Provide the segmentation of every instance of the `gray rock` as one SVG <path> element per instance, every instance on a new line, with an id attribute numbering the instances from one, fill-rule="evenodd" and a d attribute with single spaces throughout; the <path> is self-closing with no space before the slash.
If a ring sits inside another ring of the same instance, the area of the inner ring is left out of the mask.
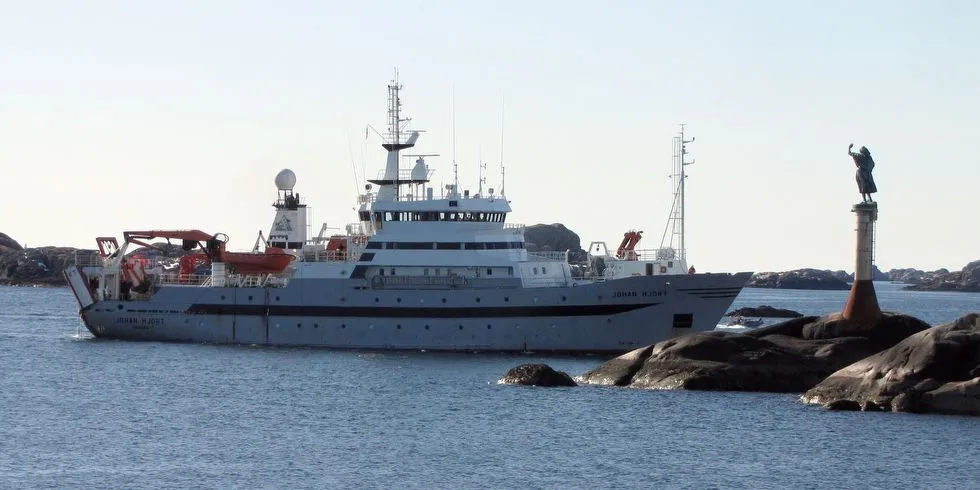
<path id="1" fill-rule="evenodd" d="M 746 307 L 740 308 L 726 314 L 725 316 L 731 317 L 736 316 L 768 318 L 797 318 L 805 316 L 798 312 L 792 310 L 776 308 L 768 305 L 762 305 L 757 307 Z"/>
<path id="2" fill-rule="evenodd" d="M 0 233 L 0 253 L 9 252 L 14 252 L 22 250 L 23 248 L 19 243 L 4 233 Z"/>
<path id="3" fill-rule="evenodd" d="M 525 245 L 528 251 L 556 251 L 560 252 L 569 251 L 569 261 L 575 263 L 583 263 L 587 261 L 587 253 L 581 247 L 581 241 L 578 235 L 558 222 L 554 224 L 539 224 L 528 226 L 525 230 Z"/>
<path id="4" fill-rule="evenodd" d="M 0 283 L 18 285 L 30 285 L 61 286 L 65 285 L 62 275 L 62 270 L 75 263 L 75 256 L 77 249 L 69 247 L 41 247 L 24 249 L 17 251 L 0 252 Z"/>
<path id="5" fill-rule="evenodd" d="M 802 398 L 805 402 L 824 405 L 840 403 L 854 403 L 866 408 L 872 405 L 879 409 L 909 412 L 931 412 L 980 416 L 980 314 L 972 313 L 948 324 L 922 331 L 906 338 L 891 348 L 851 364 L 837 371 L 804 394 Z"/>
<path id="6" fill-rule="evenodd" d="M 904 288 L 908 290 L 927 291 L 947 291 L 980 292 L 980 259 L 969 263 L 962 270 L 951 272 L 945 269 L 941 269 L 930 273 L 924 273 L 918 283 Z"/>
<path id="7" fill-rule="evenodd" d="M 557 371 L 545 364 L 523 364 L 509 370 L 499 382 L 505 384 L 526 385 L 546 387 L 573 387 L 578 385 L 567 373 L 561 371 Z"/>
<path id="8" fill-rule="evenodd" d="M 785 272 L 767 272 L 755 274 L 747 283 L 745 287 L 764 288 L 797 289 L 822 290 L 850 290 L 847 273 L 843 271 L 835 271 L 811 269 L 799 269 Z"/>
<path id="9" fill-rule="evenodd" d="M 703 332 L 682 336 L 636 350 L 609 361 L 584 374 L 581 381 L 590 384 L 627 386 L 640 388 L 786 392 L 804 392 L 838 369 L 891 346 L 914 333 L 930 327 L 924 322 L 906 315 L 886 314 L 870 328 L 856 325 L 835 314 L 822 317 L 801 317 L 743 334 L 720 332 Z"/>

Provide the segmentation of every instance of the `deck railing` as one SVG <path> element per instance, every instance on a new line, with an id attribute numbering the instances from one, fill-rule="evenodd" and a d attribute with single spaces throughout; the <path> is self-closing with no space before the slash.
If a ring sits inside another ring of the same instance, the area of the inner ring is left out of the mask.
<path id="1" fill-rule="evenodd" d="M 567 262 L 568 256 L 568 251 L 537 251 L 535 252 L 528 252 L 529 259 L 534 260 L 540 260 L 562 262 Z"/>

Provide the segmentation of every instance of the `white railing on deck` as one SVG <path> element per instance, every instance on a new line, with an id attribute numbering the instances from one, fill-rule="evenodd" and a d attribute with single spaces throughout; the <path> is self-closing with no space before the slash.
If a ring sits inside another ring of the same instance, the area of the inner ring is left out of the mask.
<path id="1" fill-rule="evenodd" d="M 568 251 L 562 251 L 561 252 L 555 251 L 538 251 L 536 252 L 528 252 L 529 258 L 541 260 L 563 262 L 567 262 L 568 256 Z"/>
<path id="2" fill-rule="evenodd" d="M 75 264 L 79 266 L 104 266 L 104 258 L 96 251 L 90 251 L 80 250 L 75 252 Z"/>
<path id="3" fill-rule="evenodd" d="M 306 262 L 355 262 L 359 261 L 362 252 L 358 251 L 349 252 L 344 252 L 337 250 L 333 251 L 323 250 L 316 250 L 314 251 L 304 251 L 302 260 Z"/>
<path id="4" fill-rule="evenodd" d="M 636 260 L 651 261 L 655 260 L 666 261 L 677 261 L 682 260 L 684 254 L 677 250 L 673 249 L 642 249 L 638 250 L 624 251 L 623 256 L 619 257 L 616 250 L 609 249 L 608 256 L 624 260 Z"/>

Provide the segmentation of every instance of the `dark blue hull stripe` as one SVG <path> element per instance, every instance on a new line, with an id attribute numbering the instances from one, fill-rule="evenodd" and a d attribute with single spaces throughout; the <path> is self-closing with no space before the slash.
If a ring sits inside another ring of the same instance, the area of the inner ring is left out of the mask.
<path id="1" fill-rule="evenodd" d="M 190 314 L 261 316 L 348 317 L 396 318 L 437 318 L 532 317 L 591 316 L 614 315 L 657 305 L 661 303 L 646 303 L 644 304 L 602 305 L 519 306 L 495 307 L 343 307 L 325 306 L 249 305 L 193 304 L 186 312 Z"/>

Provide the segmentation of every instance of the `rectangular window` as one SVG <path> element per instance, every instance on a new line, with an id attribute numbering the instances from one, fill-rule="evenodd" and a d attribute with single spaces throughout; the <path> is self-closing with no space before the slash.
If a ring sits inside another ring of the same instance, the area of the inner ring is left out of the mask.
<path id="1" fill-rule="evenodd" d="M 433 247 L 433 242 L 398 242 L 394 245 L 397 245 L 397 249 L 408 250 L 431 250 Z"/>
<path id="2" fill-rule="evenodd" d="M 390 271 L 390 275 L 394 276 L 396 274 L 396 270 L 393 268 L 391 268 Z"/>
<path id="3" fill-rule="evenodd" d="M 673 328 L 691 328 L 693 325 L 693 314 L 689 313 L 684 314 L 673 314 Z"/>
<path id="4" fill-rule="evenodd" d="M 370 249 L 375 250 L 384 248 L 384 242 L 373 241 L 369 241 L 366 245 L 365 249 Z"/>
<path id="5" fill-rule="evenodd" d="M 545 275 L 547 274 L 546 269 L 544 266 L 542 266 L 541 271 L 542 274 Z"/>
<path id="6" fill-rule="evenodd" d="M 490 268 L 489 267 L 486 271 L 487 276 L 492 275 L 492 269 Z"/>
<path id="7" fill-rule="evenodd" d="M 385 275 L 385 271 L 382 267 L 380 270 L 379 268 L 379 274 L 380 276 L 384 276 Z"/>
<path id="8" fill-rule="evenodd" d="M 436 249 L 441 250 L 457 250 L 461 249 L 461 244 L 458 242 L 436 242 Z"/>
<path id="9" fill-rule="evenodd" d="M 464 244 L 466 250 L 480 250 L 484 249 L 484 245 L 483 243 L 473 242 L 468 242 Z"/>
<path id="10" fill-rule="evenodd" d="M 435 268 L 435 276 L 440 276 L 441 272 L 442 271 L 438 268 Z"/>
<path id="11" fill-rule="evenodd" d="M 538 269 L 539 268 L 535 267 L 533 269 L 533 274 L 536 275 L 538 274 Z"/>
<path id="12" fill-rule="evenodd" d="M 423 270 L 423 276 L 428 276 L 429 274 L 429 270 L 430 269 L 426 268 L 424 269 Z"/>

